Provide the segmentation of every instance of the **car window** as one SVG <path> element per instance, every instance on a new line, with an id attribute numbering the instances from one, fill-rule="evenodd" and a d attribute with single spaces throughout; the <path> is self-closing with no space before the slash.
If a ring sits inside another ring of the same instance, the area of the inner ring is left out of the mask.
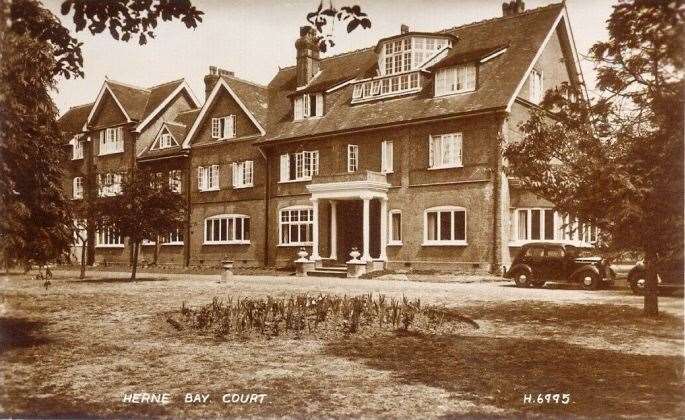
<path id="1" fill-rule="evenodd" d="M 547 257 L 550 258 L 563 258 L 564 256 L 564 252 L 562 248 L 548 248 L 547 251 Z"/>
<path id="2" fill-rule="evenodd" d="M 544 253 L 544 248 L 535 247 L 531 247 L 527 249 L 525 256 L 530 257 L 543 257 Z"/>

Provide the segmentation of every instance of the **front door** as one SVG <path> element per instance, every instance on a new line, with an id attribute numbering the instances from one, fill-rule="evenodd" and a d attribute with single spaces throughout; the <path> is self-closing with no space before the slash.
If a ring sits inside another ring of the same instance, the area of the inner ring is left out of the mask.
<path id="1" fill-rule="evenodd" d="M 337 208 L 337 252 L 338 262 L 343 263 L 350 259 L 349 253 L 353 247 L 356 247 L 361 254 L 363 246 L 363 234 L 362 230 L 363 214 L 362 201 L 356 200 L 347 200 L 345 201 L 338 201 Z"/>

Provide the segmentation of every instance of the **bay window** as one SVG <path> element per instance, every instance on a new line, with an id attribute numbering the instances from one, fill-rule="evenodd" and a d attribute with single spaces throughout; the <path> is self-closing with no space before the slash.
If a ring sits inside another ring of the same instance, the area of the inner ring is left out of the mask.
<path id="1" fill-rule="evenodd" d="M 279 245 L 295 246 L 306 245 L 311 245 L 313 240 L 313 211 L 312 207 L 306 206 L 298 206 L 282 209 L 279 213 Z"/>
<path id="2" fill-rule="evenodd" d="M 221 215 L 213 216 L 205 219 L 204 240 L 204 245 L 227 244 L 250 244 L 250 216 L 239 214 L 223 214 Z"/>
<path id="3" fill-rule="evenodd" d="M 589 246 L 597 240 L 598 231 L 594 226 L 580 222 L 576 218 L 562 215 L 550 208 L 518 208 L 511 211 L 511 240 L 514 246 L 521 245 L 527 241 L 566 241 L 581 246 Z"/>
<path id="4" fill-rule="evenodd" d="M 462 133 L 449 133 L 451 134 L 435 135 L 429 136 L 429 169 L 436 169 L 462 167 Z"/>
<path id="5" fill-rule="evenodd" d="M 302 151 L 302 152 L 287 154 L 282 154 L 280 157 L 280 182 L 301 181 L 311 180 L 313 175 L 318 175 L 319 171 L 319 151 Z"/>
<path id="6" fill-rule="evenodd" d="M 466 211 L 463 207 L 447 206 L 437 207 L 427 209 L 424 213 L 424 241 L 423 245 L 466 245 Z"/>

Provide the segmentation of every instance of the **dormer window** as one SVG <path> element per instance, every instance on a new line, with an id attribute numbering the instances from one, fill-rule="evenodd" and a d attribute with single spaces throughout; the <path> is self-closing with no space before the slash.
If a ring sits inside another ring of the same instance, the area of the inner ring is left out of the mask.
<path id="1" fill-rule="evenodd" d="M 228 116 L 217 118 L 212 118 L 212 138 L 221 140 L 225 139 L 236 138 L 236 122 L 235 115 L 228 115 Z"/>
<path id="2" fill-rule="evenodd" d="M 436 53 L 445 47 L 451 45 L 450 40 L 438 37 L 416 36 L 408 36 L 402 39 L 385 41 L 380 52 L 378 64 L 381 75 L 389 75 L 411 71 L 419 68 L 422 64 Z"/>
<path id="3" fill-rule="evenodd" d="M 435 96 L 443 96 L 458 93 L 474 91 L 476 86 L 476 68 L 475 64 L 467 64 L 458 66 L 445 68 L 437 70 L 435 77 Z"/>
<path id="4" fill-rule="evenodd" d="M 324 106 L 323 99 L 323 94 L 319 93 L 314 94 L 304 94 L 299 96 L 294 99 L 294 120 L 300 120 L 315 117 L 319 117 L 323 116 L 323 110 Z"/>
<path id="5" fill-rule="evenodd" d="M 160 136 L 159 143 L 159 149 L 169 148 L 173 146 L 174 144 L 172 136 L 168 133 L 165 133 Z"/>

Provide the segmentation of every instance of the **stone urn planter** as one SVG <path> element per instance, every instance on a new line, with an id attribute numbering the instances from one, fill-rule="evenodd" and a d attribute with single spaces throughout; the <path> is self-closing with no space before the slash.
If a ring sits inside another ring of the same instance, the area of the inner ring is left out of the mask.
<path id="1" fill-rule="evenodd" d="M 367 265 L 365 261 L 358 260 L 361 254 L 358 249 L 354 246 L 349 254 L 351 258 L 350 260 L 346 262 L 347 268 L 347 276 L 353 278 L 357 278 L 366 273 L 367 271 Z"/>
<path id="2" fill-rule="evenodd" d="M 296 268 L 296 276 L 307 276 L 308 271 L 313 271 L 315 268 L 315 261 L 312 261 L 307 258 L 308 254 L 305 248 L 301 247 L 297 254 L 299 258 L 294 261 Z"/>

